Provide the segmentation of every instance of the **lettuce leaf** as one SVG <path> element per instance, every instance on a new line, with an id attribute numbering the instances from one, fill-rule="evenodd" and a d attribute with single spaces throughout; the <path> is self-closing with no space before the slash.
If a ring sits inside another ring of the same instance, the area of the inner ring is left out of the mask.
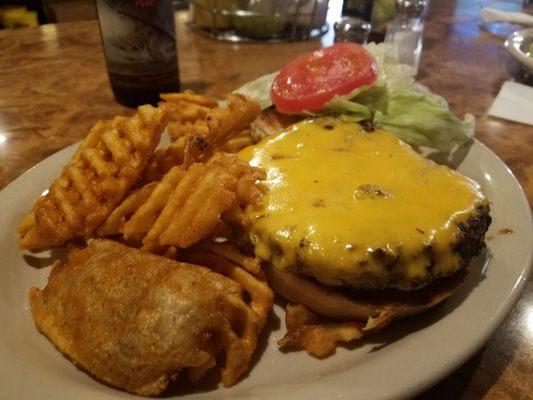
<path id="1" fill-rule="evenodd" d="M 359 103 L 353 102 L 345 99 L 341 97 L 337 96 L 329 102 L 329 107 L 323 111 L 327 113 L 331 112 L 349 117 L 349 119 L 357 122 L 365 120 L 369 120 L 372 118 L 372 114 L 369 109 L 369 108 Z"/>
<path id="2" fill-rule="evenodd" d="M 363 107 L 371 114 L 371 120 L 376 127 L 385 129 L 393 133 L 416 149 L 420 147 L 427 147 L 442 152 L 449 152 L 473 138 L 475 121 L 473 116 L 467 113 L 463 122 L 449 110 L 447 102 L 440 96 L 433 93 L 426 87 L 414 82 L 415 70 L 410 66 L 399 63 L 394 45 L 387 43 L 378 44 L 370 43 L 365 47 L 374 57 L 378 66 L 378 73 L 375 81 L 372 85 L 358 88 L 346 96 L 337 96 L 325 105 L 324 109 L 343 115 L 347 115 L 350 119 L 360 121 L 366 118 L 356 119 L 352 110 Z M 359 112 L 355 116 L 363 116 L 365 113 Z M 348 103 L 356 104 L 360 107 L 355 107 Z"/>
<path id="3" fill-rule="evenodd" d="M 473 137 L 475 121 L 473 115 L 467 114 L 463 122 L 450 112 L 448 108 L 441 103 L 423 95 L 417 91 L 402 89 L 391 94 L 387 110 L 384 114 L 378 110 L 374 115 L 373 122 L 377 126 L 394 133 L 401 139 L 408 143 L 414 148 L 427 147 L 443 152 L 450 152 Z"/>
<path id="4" fill-rule="evenodd" d="M 270 74 L 262 76 L 255 80 L 247 83 L 242 86 L 233 92 L 243 94 L 254 99 L 259 102 L 262 109 L 265 109 L 273 105 L 270 95 L 270 89 L 272 85 L 274 79 L 280 71 L 277 71 Z"/>

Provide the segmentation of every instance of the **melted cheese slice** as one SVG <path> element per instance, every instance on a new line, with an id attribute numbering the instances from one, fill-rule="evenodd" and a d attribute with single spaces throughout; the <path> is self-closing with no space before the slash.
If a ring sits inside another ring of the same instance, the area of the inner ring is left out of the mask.
<path id="1" fill-rule="evenodd" d="M 461 266 L 461 260 L 452 248 L 459 234 L 458 223 L 467 221 L 475 212 L 477 205 L 486 202 L 477 183 L 447 168 L 428 161 L 391 133 L 378 130 L 368 133 L 364 132 L 359 124 L 342 122 L 332 118 L 321 118 L 301 122 L 284 131 L 240 152 L 240 158 L 267 171 L 267 190 L 260 207 L 250 208 L 246 212 L 253 222 L 249 231 L 257 256 L 272 263 L 276 268 L 307 274 L 328 285 L 348 285 L 359 288 L 379 288 L 388 287 L 411 288 L 420 287 L 437 277 L 451 274 Z"/>

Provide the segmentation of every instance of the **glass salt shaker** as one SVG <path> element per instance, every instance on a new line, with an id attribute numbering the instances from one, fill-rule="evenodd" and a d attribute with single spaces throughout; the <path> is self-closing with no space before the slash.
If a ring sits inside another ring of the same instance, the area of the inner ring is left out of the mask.
<path id="1" fill-rule="evenodd" d="M 362 44 L 366 44 L 368 39 L 369 34 L 371 30 L 371 24 L 365 20 L 355 17 L 344 17 L 340 20 L 335 22 L 334 27 L 335 35 L 334 42 L 352 42 Z"/>
<path id="2" fill-rule="evenodd" d="M 428 6 L 430 0 L 396 0 L 396 13 L 394 18 L 388 26 L 385 38 L 385 42 L 393 43 L 397 46 L 399 62 L 413 66 L 418 71 L 419 62 L 422 49 L 422 38 L 424 26 L 424 20 Z"/>

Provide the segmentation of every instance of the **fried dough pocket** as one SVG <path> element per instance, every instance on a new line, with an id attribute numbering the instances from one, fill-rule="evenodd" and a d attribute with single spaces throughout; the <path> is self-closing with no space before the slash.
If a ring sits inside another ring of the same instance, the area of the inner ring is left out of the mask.
<path id="1" fill-rule="evenodd" d="M 87 248 L 71 250 L 67 263 L 54 266 L 45 289 L 31 288 L 30 293 L 31 311 L 37 327 L 64 354 L 96 378 L 110 385 L 143 395 L 158 395 L 183 370 L 196 382 L 222 357 L 222 381 L 225 386 L 232 386 L 248 367 L 266 317 L 245 301 L 241 284 L 201 266 L 183 263 L 128 247 L 110 240 L 91 240 Z M 268 313 L 273 295 L 263 282 L 263 295 L 271 301 L 260 300 Z M 225 263 L 221 268 L 234 275 L 239 268 Z M 249 273 L 245 274 L 250 282 L 254 280 Z M 215 264 L 222 263 L 221 259 L 216 259 Z"/>

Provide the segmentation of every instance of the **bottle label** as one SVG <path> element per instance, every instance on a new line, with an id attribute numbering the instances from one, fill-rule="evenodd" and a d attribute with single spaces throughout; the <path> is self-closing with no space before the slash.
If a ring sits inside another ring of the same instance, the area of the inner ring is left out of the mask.
<path id="1" fill-rule="evenodd" d="M 110 77 L 113 82 L 123 87 L 145 86 L 151 82 L 162 82 L 177 79 L 177 62 L 175 33 L 172 0 L 96 0 L 98 15 L 106 58 Z"/>

